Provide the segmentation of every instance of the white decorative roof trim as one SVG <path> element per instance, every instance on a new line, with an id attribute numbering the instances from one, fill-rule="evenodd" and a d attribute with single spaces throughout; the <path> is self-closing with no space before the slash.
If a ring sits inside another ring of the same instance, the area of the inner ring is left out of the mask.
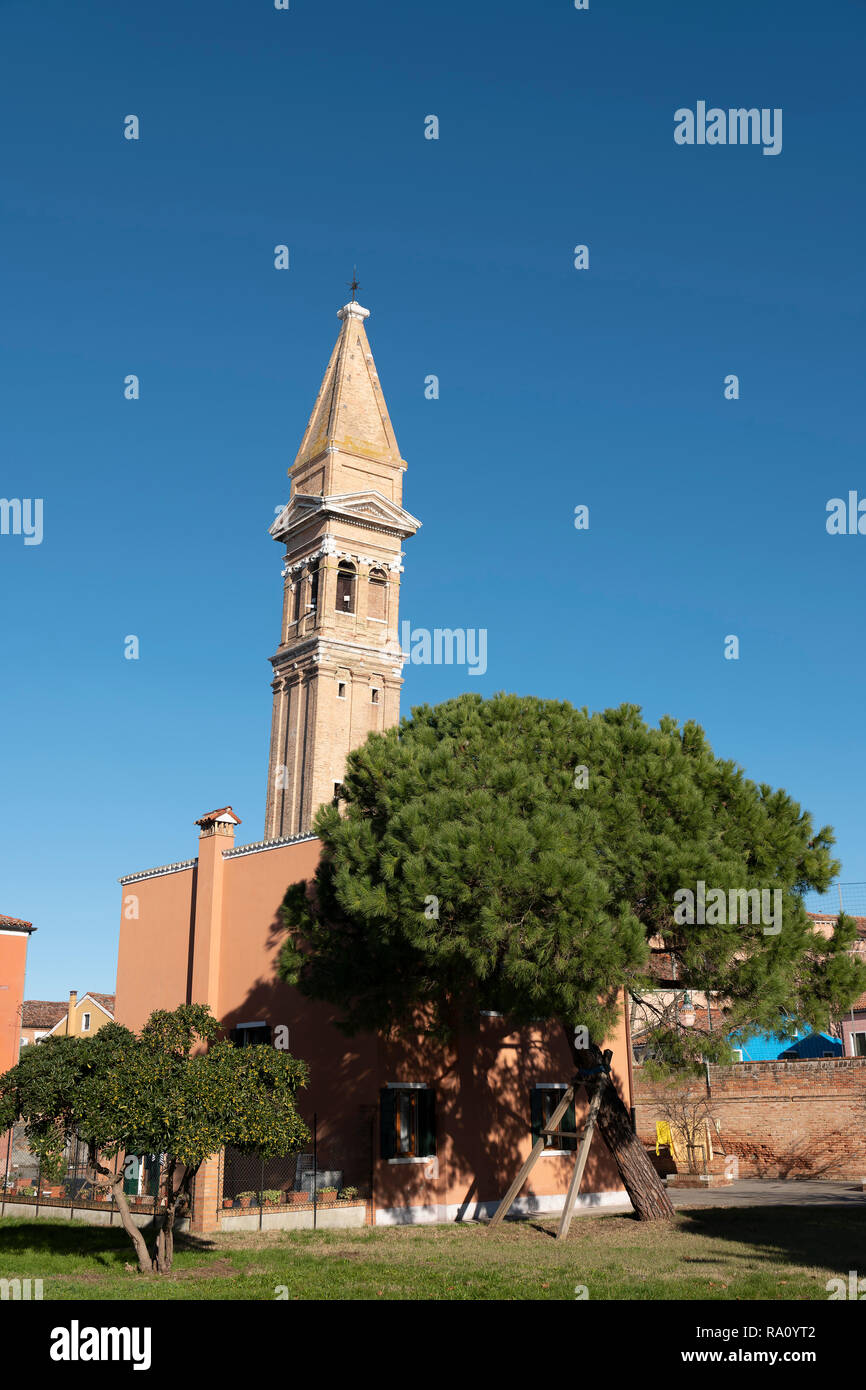
<path id="1" fill-rule="evenodd" d="M 123 885 L 147 879 L 166 875 L 195 867 L 199 860 L 195 858 L 185 861 L 181 861 L 143 871 L 138 872 L 119 878 L 118 882 Z"/>
<path id="2" fill-rule="evenodd" d="M 337 549 L 336 539 L 328 533 L 323 539 L 322 545 L 315 551 L 295 561 L 290 565 L 286 562 L 281 572 L 283 577 L 291 576 L 315 560 L 327 555 L 333 555 L 340 559 L 348 560 L 360 565 L 368 565 L 372 568 L 385 569 L 391 572 L 403 572 L 404 568 L 401 562 L 405 552 L 389 561 L 383 559 Z"/>
<path id="3" fill-rule="evenodd" d="M 282 837 L 272 840 L 256 842 L 227 851 L 223 851 L 221 858 L 225 859 L 263 852 L 291 844 L 318 839 L 316 835 L 307 832 L 292 836 Z"/>

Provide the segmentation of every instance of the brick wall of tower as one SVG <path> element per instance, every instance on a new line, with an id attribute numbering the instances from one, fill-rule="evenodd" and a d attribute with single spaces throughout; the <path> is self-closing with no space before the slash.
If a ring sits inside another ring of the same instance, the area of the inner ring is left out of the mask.
<path id="1" fill-rule="evenodd" d="M 281 646 L 274 661 L 273 701 L 265 836 L 267 840 L 309 831 L 319 805 L 332 800 L 335 785 L 343 779 L 348 751 L 363 744 L 371 731 L 383 731 L 399 722 L 402 679 L 399 674 L 399 572 L 392 567 L 399 556 L 399 539 L 343 523 L 337 542 L 342 553 L 368 556 L 357 560 L 353 610 L 337 610 L 339 554 L 328 554 L 310 562 L 318 568 L 318 600 L 316 613 L 307 612 L 311 586 L 304 569 L 293 571 L 284 594 Z M 383 615 L 380 619 L 370 613 L 370 576 L 374 569 L 387 575 L 381 596 Z M 320 548 L 322 536 L 308 533 L 303 538 L 311 556 Z M 287 569 L 298 554 L 298 547 L 287 555 Z M 294 585 L 301 585 L 300 600 L 296 607 Z"/>

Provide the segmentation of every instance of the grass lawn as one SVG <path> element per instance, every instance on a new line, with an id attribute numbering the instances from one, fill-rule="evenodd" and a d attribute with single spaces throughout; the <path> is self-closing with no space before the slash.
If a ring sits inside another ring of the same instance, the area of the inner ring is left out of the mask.
<path id="1" fill-rule="evenodd" d="M 507 1222 L 493 1233 L 476 1224 L 306 1232 L 275 1232 L 178 1238 L 174 1273 L 168 1279 L 136 1273 L 131 1245 L 121 1231 L 64 1221 L 8 1219 L 0 1220 L 0 1278 L 42 1278 L 45 1300 L 147 1299 L 273 1300 L 276 1286 L 287 1286 L 289 1299 L 574 1300 L 576 1284 L 586 1285 L 590 1300 L 765 1299 L 827 1300 L 826 1280 L 866 1266 L 866 1210 L 830 1206 L 681 1209 L 672 1224 L 642 1223 L 623 1215 L 576 1217 L 566 1242 L 554 1241 L 554 1217 Z"/>

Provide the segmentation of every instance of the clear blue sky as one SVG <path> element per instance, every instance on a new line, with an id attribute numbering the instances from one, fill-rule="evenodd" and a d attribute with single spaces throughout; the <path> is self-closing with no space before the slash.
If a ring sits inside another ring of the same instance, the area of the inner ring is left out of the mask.
<path id="1" fill-rule="evenodd" d="M 407 667 L 402 709 L 471 689 L 533 693 L 599 709 L 626 701 L 703 723 L 717 751 L 793 795 L 838 833 L 844 880 L 866 880 L 863 713 L 865 536 L 829 537 L 826 501 L 866 487 L 862 416 L 864 51 L 866 6 L 851 0 L 707 3 L 596 0 L 582 13 L 569 0 L 295 1 L 282 13 L 267 0 L 150 0 L 142 5 L 0 2 L 0 248 L 2 443 L 1 497 L 44 498 L 44 543 L 0 536 L 2 607 L 0 911 L 33 920 L 27 996 L 114 989 L 121 874 L 196 854 L 195 817 L 229 801 L 243 820 L 240 844 L 262 836 L 270 713 L 270 664 L 281 621 L 280 548 L 266 535 L 339 326 L 335 314 L 357 263 L 373 352 L 408 467 L 403 500 L 424 526 L 407 548 L 402 614 L 416 625 L 487 628 L 490 665 L 480 680 L 457 668 Z M 674 144 L 674 110 L 698 102 L 783 109 L 783 152 Z M 141 400 L 123 400 L 126 374 L 140 375 Z M 273 269 L 275 244 L 290 246 L 291 270 Z M 590 245 L 590 270 L 573 269 L 575 244 Z M 590 505 L 590 531 L 573 529 L 576 504 Z M 140 661 L 122 658 L 126 634 L 141 638 Z M 125 115 L 139 115 L 141 140 L 123 139 Z M 723 399 L 726 374 L 740 376 L 740 400 Z M 440 400 L 424 400 L 424 377 L 440 376 Z M 741 659 L 724 661 L 723 641 L 737 633 Z M 439 115 L 440 140 L 424 140 L 426 115 Z"/>

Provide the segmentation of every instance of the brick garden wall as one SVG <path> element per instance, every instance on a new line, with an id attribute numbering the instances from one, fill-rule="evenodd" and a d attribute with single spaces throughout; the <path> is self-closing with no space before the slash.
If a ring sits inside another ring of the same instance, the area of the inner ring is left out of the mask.
<path id="1" fill-rule="evenodd" d="M 721 1141 L 727 1153 L 738 1156 L 740 1177 L 780 1177 L 856 1179 L 866 1176 L 866 1057 L 793 1062 L 761 1062 L 709 1067 L 710 1093 L 703 1077 L 677 1087 L 679 1094 L 708 1099 L 713 1118 L 719 1120 Z M 643 1141 L 655 1147 L 655 1120 L 666 1118 L 664 1088 L 645 1079 L 639 1066 L 634 1073 L 634 1098 L 637 1132 Z"/>

